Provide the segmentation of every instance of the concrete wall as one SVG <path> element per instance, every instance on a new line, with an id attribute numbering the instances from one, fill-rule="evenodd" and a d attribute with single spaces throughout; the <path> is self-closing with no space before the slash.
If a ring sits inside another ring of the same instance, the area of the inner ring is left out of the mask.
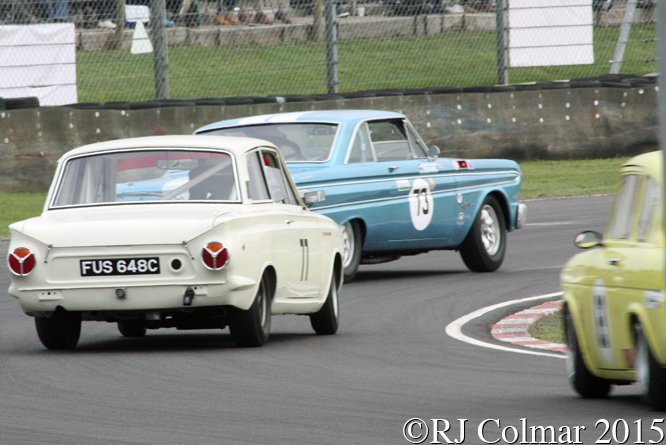
<path id="1" fill-rule="evenodd" d="M 406 114 L 429 145 L 438 145 L 444 156 L 473 158 L 560 159 L 629 155 L 657 148 L 656 84 L 626 88 L 597 87 L 489 92 L 458 92 L 446 94 L 431 94 L 379 96 L 300 102 L 268 103 L 245 105 L 188 105 L 141 109 L 80 109 L 65 107 L 49 107 L 0 111 L 0 192 L 45 191 L 50 183 L 56 161 L 63 152 L 81 145 L 113 139 L 160 134 L 188 134 L 203 125 L 224 119 L 268 113 L 323 109 L 376 109 L 398 111 Z"/>

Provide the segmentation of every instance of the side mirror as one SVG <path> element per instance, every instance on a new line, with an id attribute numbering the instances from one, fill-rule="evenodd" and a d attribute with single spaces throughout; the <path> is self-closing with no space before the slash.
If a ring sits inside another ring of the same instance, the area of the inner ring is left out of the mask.
<path id="1" fill-rule="evenodd" d="M 602 235 L 595 231 L 585 231 L 578 234 L 574 239 L 574 245 L 579 248 L 583 249 L 587 249 L 602 245 Z"/>
<path id="2" fill-rule="evenodd" d="M 438 158 L 440 154 L 440 150 L 439 147 L 432 145 L 434 146 L 429 147 L 427 155 L 428 157 L 428 161 L 433 161 Z"/>
<path id="3" fill-rule="evenodd" d="M 325 193 L 322 189 L 318 191 L 310 192 L 306 192 L 303 196 L 303 200 L 307 207 L 311 207 L 312 205 L 316 203 L 325 201 L 326 197 L 325 198 Z"/>

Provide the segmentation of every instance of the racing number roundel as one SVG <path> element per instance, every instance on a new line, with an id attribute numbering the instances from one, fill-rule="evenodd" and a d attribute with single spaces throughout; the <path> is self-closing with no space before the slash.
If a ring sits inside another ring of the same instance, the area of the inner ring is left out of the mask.
<path id="1" fill-rule="evenodd" d="M 434 201 L 430 191 L 430 184 L 423 179 L 418 178 L 414 181 L 411 188 L 408 199 L 409 199 L 410 213 L 413 226 L 420 231 L 426 229 L 431 222 L 434 209 Z"/>

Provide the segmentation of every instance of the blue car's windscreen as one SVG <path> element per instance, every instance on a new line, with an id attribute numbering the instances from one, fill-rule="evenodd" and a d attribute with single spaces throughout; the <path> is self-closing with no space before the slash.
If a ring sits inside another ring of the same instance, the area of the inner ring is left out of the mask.
<path id="1" fill-rule="evenodd" d="M 318 123 L 292 123 L 280 123 L 240 126 L 214 130 L 205 134 L 242 137 L 251 137 L 266 140 L 276 145 L 281 151 L 287 162 L 323 162 L 330 159 L 338 128 L 338 124 Z"/>
<path id="2" fill-rule="evenodd" d="M 239 202 L 239 195 L 236 176 L 231 156 L 227 153 L 189 150 L 133 150 L 76 157 L 67 161 L 61 174 L 51 207 L 60 207 L 120 203 L 142 201 L 197 201 L 206 200 Z"/>

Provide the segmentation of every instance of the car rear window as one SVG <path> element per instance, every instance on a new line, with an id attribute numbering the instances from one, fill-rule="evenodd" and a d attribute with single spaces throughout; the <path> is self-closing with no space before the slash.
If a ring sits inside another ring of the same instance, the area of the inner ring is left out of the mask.
<path id="1" fill-rule="evenodd" d="M 287 162 L 324 162 L 330 159 L 336 138 L 339 125 L 330 123 L 283 123 L 252 125 L 218 129 L 205 134 L 241 137 L 249 137 L 266 140 L 278 147 Z"/>
<path id="2" fill-rule="evenodd" d="M 68 159 L 62 169 L 50 208 L 118 203 L 173 201 L 219 201 L 240 202 L 240 197 L 233 160 L 230 153 L 194 150 L 133 150 L 92 154 Z"/>

